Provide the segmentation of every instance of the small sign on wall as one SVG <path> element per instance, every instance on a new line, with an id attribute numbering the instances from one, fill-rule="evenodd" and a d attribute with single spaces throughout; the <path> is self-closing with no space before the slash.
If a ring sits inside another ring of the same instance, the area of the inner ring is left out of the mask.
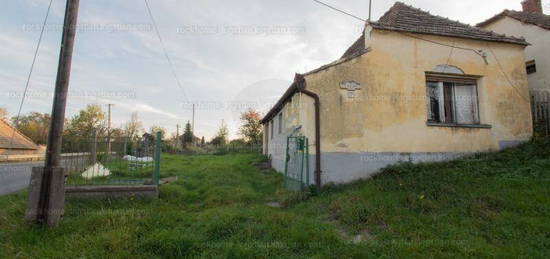
<path id="1" fill-rule="evenodd" d="M 360 83 L 353 80 L 345 80 L 347 81 L 342 81 L 340 84 L 341 89 L 346 89 L 344 90 L 352 91 L 361 90 L 361 85 Z"/>
<path id="2" fill-rule="evenodd" d="M 344 90 L 347 90 L 346 95 L 347 98 L 353 98 L 357 97 L 357 91 L 360 90 L 361 90 L 361 85 L 359 82 L 352 80 L 345 80 L 340 83 L 340 88 Z"/>

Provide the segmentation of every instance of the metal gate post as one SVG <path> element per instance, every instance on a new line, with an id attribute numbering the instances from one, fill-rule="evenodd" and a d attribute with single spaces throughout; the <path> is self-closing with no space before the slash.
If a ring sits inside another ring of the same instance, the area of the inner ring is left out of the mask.
<path id="1" fill-rule="evenodd" d="M 154 161 L 155 160 L 154 170 L 153 177 L 153 181 L 155 185 L 159 185 L 160 177 L 160 171 L 161 145 L 161 133 L 160 131 L 156 133 L 155 155 Z"/>
<path id="2" fill-rule="evenodd" d="M 287 137 L 287 142 L 285 156 L 285 178 L 284 180 L 286 186 L 288 175 L 288 169 L 289 155 L 289 143 L 291 136 Z"/>
<path id="3" fill-rule="evenodd" d="M 309 187 L 309 143 L 308 138 L 305 138 L 305 146 L 306 164 L 306 187 Z"/>
<path id="4" fill-rule="evenodd" d="M 303 186 L 304 178 L 304 159 L 305 143 L 305 139 L 304 137 L 300 137 L 298 142 L 300 151 L 301 151 L 301 155 L 300 160 L 301 160 L 300 167 L 300 189 L 303 190 L 304 184 Z"/>

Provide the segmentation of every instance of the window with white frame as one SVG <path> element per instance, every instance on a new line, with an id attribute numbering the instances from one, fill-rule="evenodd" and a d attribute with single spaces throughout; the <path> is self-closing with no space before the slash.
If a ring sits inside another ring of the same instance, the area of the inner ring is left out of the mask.
<path id="1" fill-rule="evenodd" d="M 478 104 L 478 95 L 476 79 L 468 76 L 444 75 L 442 74 L 438 75 L 434 73 L 432 74 L 427 74 L 426 84 L 427 92 L 427 118 L 429 123 L 462 124 L 467 125 L 480 124 Z"/>

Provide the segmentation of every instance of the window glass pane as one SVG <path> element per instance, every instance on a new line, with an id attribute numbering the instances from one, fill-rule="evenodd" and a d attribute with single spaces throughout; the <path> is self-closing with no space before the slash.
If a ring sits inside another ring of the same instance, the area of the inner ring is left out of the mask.
<path id="1" fill-rule="evenodd" d="M 427 101 L 428 117 L 428 121 L 433 122 L 440 122 L 440 96 L 441 96 L 438 82 L 427 82 Z"/>
<path id="2" fill-rule="evenodd" d="M 461 124 L 473 124 L 477 123 L 477 100 L 475 86 L 471 85 L 460 85 L 456 84 L 454 89 L 455 109 L 456 123 Z"/>
<path id="3" fill-rule="evenodd" d="M 454 83 L 452 83 L 444 82 L 443 84 L 444 98 L 443 97 L 444 103 L 444 119 L 445 123 L 456 123 L 455 117 L 454 98 Z"/>
<path id="4" fill-rule="evenodd" d="M 527 74 L 532 74 L 537 72 L 535 60 L 531 60 L 526 63 L 526 66 Z"/>

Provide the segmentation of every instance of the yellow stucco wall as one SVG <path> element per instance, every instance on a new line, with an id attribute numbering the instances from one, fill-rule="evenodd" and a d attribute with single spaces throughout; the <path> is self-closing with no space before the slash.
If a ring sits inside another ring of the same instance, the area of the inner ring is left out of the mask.
<path id="1" fill-rule="evenodd" d="M 319 94 L 321 101 L 321 144 L 322 152 L 473 152 L 497 150 L 501 141 L 526 141 L 532 136 L 530 108 L 523 47 L 519 45 L 424 35 L 414 35 L 446 44 L 482 50 L 487 54 L 488 66 L 481 57 L 473 52 L 455 49 L 450 56 L 451 48 L 409 37 L 397 32 L 374 30 L 367 29 L 366 45 L 371 51 L 359 57 L 319 72 L 306 75 L 307 89 Z M 427 116 L 425 76 L 425 71 L 432 71 L 436 66 L 447 63 L 462 69 L 467 74 L 483 76 L 478 82 L 480 120 L 482 124 L 492 125 L 491 129 L 436 127 L 426 125 Z M 293 120 L 292 124 L 301 124 L 303 134 L 314 140 L 313 100 L 306 96 L 294 96 L 302 100 L 299 121 Z M 354 99 L 347 98 L 345 90 L 340 89 L 340 83 L 346 80 L 353 80 L 361 83 L 362 88 Z M 508 78 L 504 76 L 500 66 Z M 493 53 L 498 57 L 498 63 Z"/>

